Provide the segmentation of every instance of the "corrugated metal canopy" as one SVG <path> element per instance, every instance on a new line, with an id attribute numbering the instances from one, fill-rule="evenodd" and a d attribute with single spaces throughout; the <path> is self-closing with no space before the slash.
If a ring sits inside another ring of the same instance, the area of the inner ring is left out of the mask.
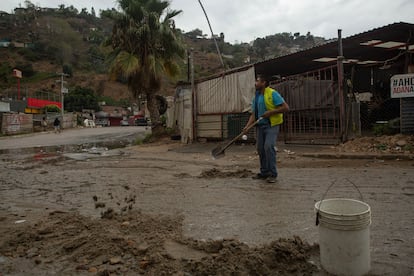
<path id="1" fill-rule="evenodd" d="M 342 39 L 345 62 L 353 62 L 362 65 L 382 64 L 386 61 L 394 58 L 405 51 L 406 46 L 412 51 L 414 48 L 414 24 L 400 22 L 381 27 L 349 37 Z M 288 76 L 319 69 L 334 64 L 338 55 L 338 42 L 334 41 L 319 46 L 298 52 L 261 62 L 255 64 L 256 73 L 271 76 L 275 75 Z"/>

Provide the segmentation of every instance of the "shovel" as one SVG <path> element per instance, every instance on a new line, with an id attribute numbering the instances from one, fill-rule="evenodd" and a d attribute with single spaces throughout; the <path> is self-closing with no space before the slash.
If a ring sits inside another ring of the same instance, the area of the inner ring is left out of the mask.
<path id="1" fill-rule="evenodd" d="M 256 121 L 246 128 L 246 130 L 242 132 L 234 138 L 228 143 L 224 146 L 217 146 L 217 147 L 213 149 L 211 153 L 213 158 L 216 159 L 223 157 L 225 155 L 224 152 L 227 148 L 231 146 L 234 142 L 242 137 L 245 132 L 246 132 L 256 125 L 259 121 L 263 119 L 261 116 L 260 118 L 256 120 Z"/>

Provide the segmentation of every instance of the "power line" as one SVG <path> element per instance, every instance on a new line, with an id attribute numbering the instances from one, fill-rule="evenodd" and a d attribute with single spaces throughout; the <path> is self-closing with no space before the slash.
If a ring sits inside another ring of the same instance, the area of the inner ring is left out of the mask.
<path id="1" fill-rule="evenodd" d="M 219 47 L 214 34 L 208 17 L 203 5 L 202 4 L 201 0 L 198 0 L 199 3 L 205 15 L 208 25 L 210 29 L 211 33 L 213 39 L 219 56 L 219 58 L 224 70 L 226 70 L 226 68 L 223 60 L 220 51 Z"/>

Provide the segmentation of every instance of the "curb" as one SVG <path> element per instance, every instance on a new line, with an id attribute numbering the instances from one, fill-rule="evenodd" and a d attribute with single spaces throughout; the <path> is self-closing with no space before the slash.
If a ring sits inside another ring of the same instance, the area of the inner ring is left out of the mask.
<path id="1" fill-rule="evenodd" d="M 304 153 L 299 155 L 306 157 L 320 158 L 329 159 L 372 159 L 393 160 L 414 160 L 414 154 L 359 154 L 339 153 Z"/>

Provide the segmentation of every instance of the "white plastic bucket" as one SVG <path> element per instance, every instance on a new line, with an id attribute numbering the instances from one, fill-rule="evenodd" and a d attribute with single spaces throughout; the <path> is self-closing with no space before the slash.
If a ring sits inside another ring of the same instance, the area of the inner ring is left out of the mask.
<path id="1" fill-rule="evenodd" d="M 319 201 L 315 204 L 315 209 L 317 213 L 317 221 L 319 233 L 319 237 L 320 255 L 322 267 L 330 273 L 337 275 L 363 275 L 369 272 L 370 268 L 370 235 L 371 213 L 369 205 L 361 201 L 351 199 L 337 198 L 327 199 Z"/>

